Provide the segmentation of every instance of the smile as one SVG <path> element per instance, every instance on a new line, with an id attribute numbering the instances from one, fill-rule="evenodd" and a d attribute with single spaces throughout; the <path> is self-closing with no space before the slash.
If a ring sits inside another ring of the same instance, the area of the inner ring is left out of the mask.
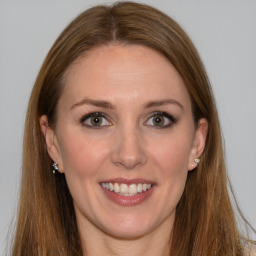
<path id="1" fill-rule="evenodd" d="M 118 179 L 114 179 L 100 182 L 99 184 L 107 198 L 113 202 L 119 205 L 124 206 L 134 206 L 142 203 L 150 198 L 150 197 L 154 192 L 156 188 L 156 183 L 148 180 L 140 179 L 134 179 L 128 180 L 130 179 L 116 178 Z"/>
<path id="2" fill-rule="evenodd" d="M 145 183 L 133 184 L 128 185 L 130 184 L 120 183 L 122 184 L 116 183 L 100 183 L 101 186 L 106 189 L 119 195 L 126 196 L 134 196 L 147 191 L 152 188 L 152 187 L 154 185 Z"/>

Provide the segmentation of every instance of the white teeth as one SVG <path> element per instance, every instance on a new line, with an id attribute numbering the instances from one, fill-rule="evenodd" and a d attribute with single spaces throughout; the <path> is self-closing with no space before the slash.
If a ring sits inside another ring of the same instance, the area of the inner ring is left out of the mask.
<path id="1" fill-rule="evenodd" d="M 137 186 L 135 184 L 131 184 L 129 187 L 129 194 L 132 195 L 137 194 Z"/>
<path id="2" fill-rule="evenodd" d="M 120 192 L 120 188 L 118 184 L 116 182 L 114 185 L 114 190 L 117 194 L 118 193 Z"/>
<path id="3" fill-rule="evenodd" d="M 139 192 L 140 194 L 143 190 L 143 188 L 142 184 L 138 184 L 137 187 L 138 194 Z"/>
<path id="4" fill-rule="evenodd" d="M 106 189 L 114 192 L 121 195 L 126 196 L 133 196 L 151 189 L 152 185 L 153 184 L 145 184 L 147 183 L 142 184 L 140 183 L 136 185 L 137 184 L 132 184 L 130 185 L 122 183 L 121 184 L 115 183 L 101 183 L 101 186 Z"/>
<path id="5" fill-rule="evenodd" d="M 112 191 L 114 190 L 114 187 L 112 183 L 109 183 L 109 190 Z"/>
<path id="6" fill-rule="evenodd" d="M 121 184 L 120 187 L 120 193 L 123 194 L 127 194 L 128 192 L 128 185 L 126 184 Z"/>

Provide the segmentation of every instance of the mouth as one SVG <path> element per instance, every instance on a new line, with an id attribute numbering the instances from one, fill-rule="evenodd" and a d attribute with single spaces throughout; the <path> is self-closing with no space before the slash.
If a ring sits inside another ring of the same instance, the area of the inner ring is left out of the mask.
<path id="1" fill-rule="evenodd" d="M 147 183 L 132 184 L 118 183 L 114 183 L 108 182 L 110 183 L 100 183 L 100 184 L 103 188 L 115 193 L 119 195 L 126 196 L 134 196 L 147 191 L 152 188 L 153 184 Z"/>
<path id="2" fill-rule="evenodd" d="M 114 180 L 101 182 L 99 184 L 103 190 L 106 196 L 112 201 L 120 205 L 125 206 L 131 206 L 139 204 L 145 201 L 153 192 L 156 184 L 152 182 L 144 180 L 139 179 L 133 180 L 118 179 Z"/>

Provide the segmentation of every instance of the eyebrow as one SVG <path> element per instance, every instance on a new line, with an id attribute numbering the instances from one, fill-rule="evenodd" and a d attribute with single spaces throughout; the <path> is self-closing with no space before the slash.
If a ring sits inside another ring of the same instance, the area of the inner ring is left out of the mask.
<path id="1" fill-rule="evenodd" d="M 105 108 L 110 109 L 114 109 L 114 106 L 109 102 L 102 100 L 94 100 L 86 98 L 78 102 L 71 106 L 70 110 L 72 110 L 72 109 L 80 106 L 85 104 L 97 107 Z"/>
<path id="2" fill-rule="evenodd" d="M 115 108 L 114 105 L 107 101 L 101 100 L 96 100 L 85 98 L 71 106 L 70 110 L 71 110 L 84 104 L 93 106 L 98 107 L 109 109 L 113 109 Z M 179 107 L 183 110 L 184 109 L 183 105 L 179 102 L 173 99 L 165 99 L 163 100 L 150 101 L 144 105 L 144 108 L 148 108 L 157 107 L 170 104 L 173 104 Z"/>
<path id="3" fill-rule="evenodd" d="M 161 106 L 171 104 L 173 104 L 179 107 L 183 110 L 184 109 L 183 105 L 179 102 L 173 99 L 166 99 L 162 100 L 152 101 L 145 104 L 145 108 L 148 108 Z"/>

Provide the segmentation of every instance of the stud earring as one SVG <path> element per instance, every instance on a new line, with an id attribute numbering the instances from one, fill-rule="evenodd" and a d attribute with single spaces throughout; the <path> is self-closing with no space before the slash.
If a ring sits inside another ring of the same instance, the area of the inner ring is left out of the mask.
<path id="1" fill-rule="evenodd" d="M 59 170 L 58 167 L 58 162 L 54 162 L 52 165 L 52 168 L 53 174 L 57 174 Z"/>
<path id="2" fill-rule="evenodd" d="M 194 160 L 196 164 L 199 164 L 200 163 L 200 159 L 199 158 L 195 158 Z"/>

